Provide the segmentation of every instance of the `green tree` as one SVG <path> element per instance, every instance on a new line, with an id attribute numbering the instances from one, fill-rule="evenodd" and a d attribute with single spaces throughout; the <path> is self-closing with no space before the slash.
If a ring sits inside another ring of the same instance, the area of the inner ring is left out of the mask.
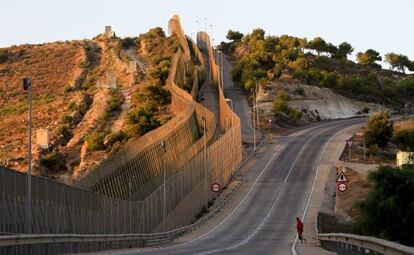
<path id="1" fill-rule="evenodd" d="M 392 53 L 392 52 L 385 55 L 385 61 L 389 63 L 392 70 L 393 69 L 397 68 L 396 69 L 403 73 L 405 73 L 405 68 L 411 69 L 410 68 L 411 62 L 407 56 L 400 54 L 399 54 Z"/>
<path id="2" fill-rule="evenodd" d="M 286 91 L 279 91 L 276 96 L 273 103 L 273 113 L 277 115 L 277 114 L 282 113 L 289 114 L 289 110 L 288 101 L 291 99 Z"/>
<path id="3" fill-rule="evenodd" d="M 357 220 L 355 225 L 357 232 L 363 235 L 377 236 L 377 237 L 400 242 L 405 245 L 414 246 L 414 236 L 412 233 L 412 226 L 414 226 L 414 205 L 412 195 L 414 192 L 414 166 L 407 166 L 402 169 L 397 168 L 393 168 L 389 166 L 380 166 L 378 171 L 369 174 L 368 179 L 373 185 L 373 189 L 364 201 L 358 203 L 357 207 L 362 215 Z"/>
<path id="4" fill-rule="evenodd" d="M 392 142 L 397 145 L 399 149 L 406 151 L 413 151 L 414 149 L 414 128 L 410 128 L 412 129 L 403 129 L 396 132 L 393 137 Z"/>
<path id="5" fill-rule="evenodd" d="M 228 40 L 233 41 L 241 41 L 241 39 L 242 39 L 244 35 L 238 31 L 234 31 L 230 29 L 227 34 L 226 37 Z"/>
<path id="6" fill-rule="evenodd" d="M 368 65 L 376 67 L 380 67 L 381 66 L 374 62 L 379 61 L 383 60 L 382 59 L 382 58 L 378 52 L 372 49 L 368 49 L 365 53 L 361 52 L 360 51 L 357 55 L 357 59 L 360 64 L 364 65 Z"/>
<path id="7" fill-rule="evenodd" d="M 307 46 L 308 48 L 316 51 L 319 56 L 322 52 L 326 52 L 328 46 L 324 39 L 323 39 L 320 37 L 316 37 L 309 41 Z"/>
<path id="8" fill-rule="evenodd" d="M 351 44 L 347 43 L 348 42 L 344 42 L 339 45 L 338 44 L 338 49 L 336 53 L 335 53 L 333 57 L 337 59 L 344 59 L 346 60 L 348 55 L 350 55 L 353 51 L 354 50 Z"/>
<path id="9" fill-rule="evenodd" d="M 257 28 L 253 30 L 251 34 L 251 37 L 256 39 L 257 40 L 264 40 L 265 38 L 265 32 L 264 30 L 260 28 Z"/>
<path id="10" fill-rule="evenodd" d="M 381 112 L 373 115 L 370 118 L 364 134 L 364 138 L 368 146 L 377 145 L 381 148 L 385 148 L 391 139 L 393 135 L 393 123 L 390 117 L 388 112 Z"/>

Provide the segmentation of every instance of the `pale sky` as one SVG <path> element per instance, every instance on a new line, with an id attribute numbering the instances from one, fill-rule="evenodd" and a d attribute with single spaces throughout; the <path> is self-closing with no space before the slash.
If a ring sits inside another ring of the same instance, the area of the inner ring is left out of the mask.
<path id="1" fill-rule="evenodd" d="M 136 36 L 153 27 L 160 26 L 166 30 L 169 18 L 175 13 L 180 16 L 186 34 L 196 36 L 198 19 L 200 24 L 200 29 L 204 31 L 206 22 L 209 34 L 211 24 L 216 44 L 224 39 L 229 28 L 246 33 L 254 28 L 261 27 L 269 34 L 278 35 L 286 34 L 310 38 L 320 36 L 326 40 L 335 44 L 346 41 L 355 47 L 355 52 L 373 48 L 383 55 L 391 51 L 407 55 L 410 59 L 414 61 L 414 35 L 412 31 L 414 7 L 414 1 L 410 0 L 312 0 L 287 0 L 283 1 L 273 0 L 256 0 L 252 1 L 218 0 L 203 1 L 187 0 L 149 0 L 145 1 L 131 0 L 72 0 L 68 1 L 54 0 L 3 0 L 1 4 L 0 27 L 0 48 L 23 43 L 39 43 L 60 40 L 91 38 L 103 31 L 105 25 L 111 25 L 118 36 Z"/>

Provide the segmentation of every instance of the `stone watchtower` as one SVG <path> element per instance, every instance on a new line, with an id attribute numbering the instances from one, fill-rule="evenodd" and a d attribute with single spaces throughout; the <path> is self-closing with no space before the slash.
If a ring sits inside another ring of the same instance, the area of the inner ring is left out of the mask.
<path id="1" fill-rule="evenodd" d="M 105 31 L 104 36 L 109 38 L 114 37 L 115 37 L 115 33 L 116 32 L 112 31 L 112 27 L 110 26 L 105 26 Z"/>

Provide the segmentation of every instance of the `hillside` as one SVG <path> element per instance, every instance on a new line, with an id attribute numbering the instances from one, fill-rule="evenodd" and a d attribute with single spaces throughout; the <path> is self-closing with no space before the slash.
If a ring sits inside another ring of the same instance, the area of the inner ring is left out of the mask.
<path id="1" fill-rule="evenodd" d="M 3 120 L 0 124 L 0 163 L 23 172 L 27 169 L 27 118 L 28 112 L 27 95 L 22 87 L 22 77 L 33 77 L 33 127 L 34 135 L 32 148 L 34 153 L 33 173 L 67 181 L 73 178 L 77 178 L 85 171 L 92 168 L 112 153 L 116 151 L 129 139 L 138 137 L 168 121 L 173 116 L 169 110 L 170 96 L 169 91 L 163 87 L 168 76 L 171 59 L 178 46 L 174 37 L 167 37 L 161 28 L 155 28 L 134 38 L 119 38 L 111 31 L 101 34 L 90 40 L 58 42 L 35 45 L 23 45 L 0 49 L 0 116 Z M 40 129 L 47 129 L 50 137 L 49 149 L 41 149 L 36 143 L 36 132 Z"/>
<path id="2" fill-rule="evenodd" d="M 358 64 L 348 59 L 348 55 L 354 51 L 350 43 L 344 42 L 336 46 L 318 37 L 311 40 L 285 35 L 279 36 L 265 35 L 265 31 L 259 28 L 246 35 L 230 30 L 227 36 L 230 42 L 222 42 L 218 48 L 225 53 L 233 65 L 232 74 L 233 80 L 243 88 L 251 101 L 252 97 L 251 93 L 257 86 L 257 93 L 258 107 L 262 113 L 262 117 L 275 119 L 274 123 L 282 125 L 292 125 L 325 119 L 344 118 L 366 114 L 387 109 L 399 113 L 405 110 L 413 111 L 414 91 L 414 76 L 405 74 L 406 69 L 412 70 L 414 66 L 413 62 L 406 63 L 398 68 L 399 72 L 391 70 L 382 69 L 377 62 L 382 59 L 378 52 L 371 49 L 357 54 Z M 385 59 L 390 62 L 391 66 L 396 68 L 396 64 L 390 61 L 387 53 Z"/>

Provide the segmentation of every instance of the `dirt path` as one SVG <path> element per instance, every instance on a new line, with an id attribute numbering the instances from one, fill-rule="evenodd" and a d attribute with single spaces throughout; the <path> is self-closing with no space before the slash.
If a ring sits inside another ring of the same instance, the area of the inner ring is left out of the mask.
<path id="1" fill-rule="evenodd" d="M 124 128 L 125 121 L 125 117 L 130 108 L 131 97 L 130 92 L 128 89 L 122 89 L 124 90 L 120 90 L 120 92 L 124 98 L 124 101 L 122 105 L 121 106 L 121 112 L 118 114 L 111 127 L 111 132 L 113 133 L 122 130 L 123 126 Z"/>

